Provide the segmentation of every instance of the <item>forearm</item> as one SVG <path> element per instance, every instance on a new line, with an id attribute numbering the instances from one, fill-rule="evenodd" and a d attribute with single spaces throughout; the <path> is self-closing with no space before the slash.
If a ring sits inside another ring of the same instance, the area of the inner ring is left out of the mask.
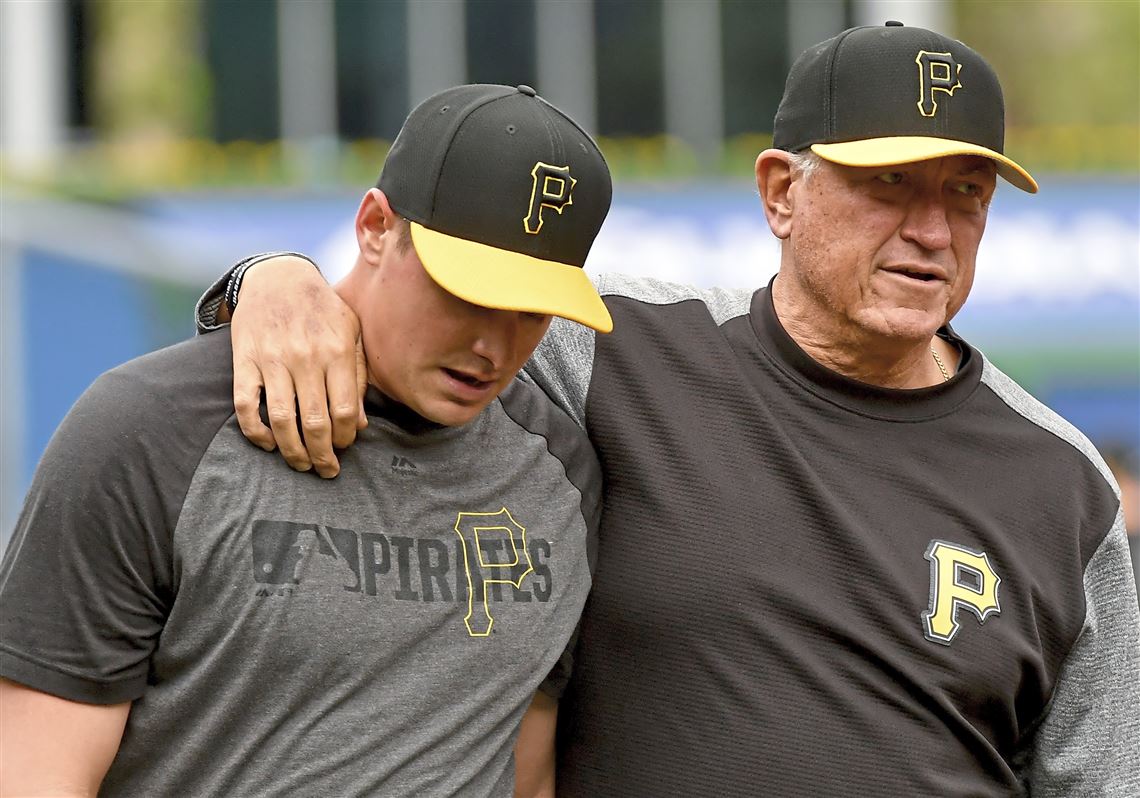
<path id="1" fill-rule="evenodd" d="M 130 703 L 107 705 L 84 704 L 59 698 L 0 678 L 0 796 L 53 796 L 62 797 L 95 795 L 118 750 L 129 711 Z"/>
<path id="2" fill-rule="evenodd" d="M 231 311 L 242 294 L 241 289 L 255 270 L 261 273 L 248 281 L 264 290 L 275 282 L 296 278 L 303 279 L 314 275 L 324 284 L 318 268 L 312 260 L 299 253 L 285 252 L 271 252 L 254 255 L 240 261 L 224 273 L 202 294 L 195 307 L 195 320 L 198 334 L 207 333 L 231 322 Z M 265 282 L 259 284 L 264 275 Z"/>
<path id="3" fill-rule="evenodd" d="M 312 261 L 296 253 L 266 253 L 245 259 L 216 281 L 199 300 L 195 309 L 197 331 L 204 334 L 232 321 L 233 387 L 236 418 L 244 435 L 266 451 L 277 447 L 292 468 L 303 471 L 314 469 L 326 479 L 339 474 L 339 461 L 334 450 L 348 447 L 367 423 L 362 402 L 367 380 L 359 323 L 352 311 L 326 282 Z M 267 426 L 260 415 L 263 402 L 269 422 Z"/>
<path id="4" fill-rule="evenodd" d="M 555 788 L 555 737 L 558 703 L 555 699 L 540 691 L 535 693 L 530 706 L 522 719 L 515 749 L 516 773 L 515 798 L 554 798 Z"/>

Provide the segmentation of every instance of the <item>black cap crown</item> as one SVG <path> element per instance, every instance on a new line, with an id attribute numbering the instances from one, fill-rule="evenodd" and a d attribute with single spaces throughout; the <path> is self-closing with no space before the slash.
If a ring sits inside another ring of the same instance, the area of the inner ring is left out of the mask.
<path id="1" fill-rule="evenodd" d="M 389 153 L 377 186 L 384 192 L 394 210 L 412 222 L 413 241 L 423 264 L 436 282 L 467 301 L 490 307 L 548 313 L 569 318 L 606 332 L 613 326 L 608 313 L 581 268 L 611 204 L 612 188 L 608 166 L 594 141 L 569 117 L 537 95 L 532 87 L 476 84 L 450 88 L 426 100 L 411 112 Z"/>
<path id="2" fill-rule="evenodd" d="M 1026 191 L 1036 191 L 1036 182 L 1019 166 L 1004 155 L 1005 110 L 1001 86 L 993 69 L 978 53 L 962 43 L 928 30 L 889 22 L 884 26 L 855 27 L 808 49 L 792 65 L 774 124 L 774 147 L 795 153 L 810 147 L 823 158 L 845 164 L 874 166 L 903 163 L 956 154 L 977 154 L 994 159 L 1003 177 Z"/>

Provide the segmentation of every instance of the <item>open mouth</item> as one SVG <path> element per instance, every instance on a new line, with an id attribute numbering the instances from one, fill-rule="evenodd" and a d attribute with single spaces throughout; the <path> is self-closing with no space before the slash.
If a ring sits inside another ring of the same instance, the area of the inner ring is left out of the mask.
<path id="1" fill-rule="evenodd" d="M 925 282 L 930 282 L 938 279 L 933 274 L 907 270 L 894 272 L 908 278 L 919 280 Z"/>
<path id="2" fill-rule="evenodd" d="M 481 388 L 490 384 L 490 381 L 480 380 L 470 375 L 447 368 L 443 368 L 445 372 L 454 379 L 458 381 L 476 388 Z"/>

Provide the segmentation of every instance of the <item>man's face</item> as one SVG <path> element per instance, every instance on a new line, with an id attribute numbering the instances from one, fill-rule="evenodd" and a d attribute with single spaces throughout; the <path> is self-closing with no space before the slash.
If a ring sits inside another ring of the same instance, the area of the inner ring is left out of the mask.
<path id="1" fill-rule="evenodd" d="M 965 301 L 973 281 L 977 251 L 984 229 L 996 178 L 992 161 L 977 156 L 952 156 L 917 163 L 885 167 L 847 167 L 825 162 L 808 178 L 793 185 L 794 209 L 791 219 L 792 276 L 807 295 L 821 324 L 874 337 L 919 340 L 929 338 L 938 328 L 955 315 Z"/>
<path id="2" fill-rule="evenodd" d="M 472 420 L 506 387 L 529 358 L 549 326 L 550 316 L 512 311 L 496 310 L 470 304 L 443 290 L 425 271 L 412 245 L 383 247 L 378 268 L 372 270 L 359 302 L 363 340 L 370 380 L 385 393 L 432 421 L 449 426 L 460 425 Z"/>

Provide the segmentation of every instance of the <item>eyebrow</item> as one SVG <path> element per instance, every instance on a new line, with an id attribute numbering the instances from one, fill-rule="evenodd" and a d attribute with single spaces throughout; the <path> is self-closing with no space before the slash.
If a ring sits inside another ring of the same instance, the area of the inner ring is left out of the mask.
<path id="1" fill-rule="evenodd" d="M 984 172 L 991 175 L 997 174 L 997 166 L 996 162 L 989 158 L 982 156 L 971 156 L 971 160 L 964 165 L 962 169 L 958 171 L 959 176 L 966 175 L 978 172 Z"/>

